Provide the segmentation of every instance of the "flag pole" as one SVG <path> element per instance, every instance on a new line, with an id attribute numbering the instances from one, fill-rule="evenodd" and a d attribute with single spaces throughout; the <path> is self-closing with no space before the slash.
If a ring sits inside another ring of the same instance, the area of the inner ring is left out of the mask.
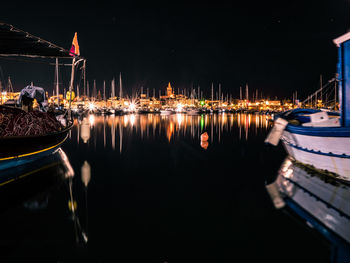
<path id="1" fill-rule="evenodd" d="M 73 57 L 72 63 L 71 78 L 69 88 L 69 103 L 68 114 L 68 118 L 71 122 L 72 120 L 71 111 L 72 93 L 73 88 L 74 80 L 75 67 L 78 62 L 82 60 L 83 59 L 81 59 L 76 62 L 76 58 L 80 55 L 79 47 L 77 37 L 77 32 L 75 32 L 75 34 L 73 38 L 72 46 L 70 52 Z M 84 65 L 85 67 L 85 64 Z"/>
<path id="2" fill-rule="evenodd" d="M 69 89 L 69 102 L 68 115 L 68 119 L 71 120 L 72 120 L 71 111 L 72 92 L 74 80 L 75 64 L 76 57 L 73 57 L 72 65 L 71 76 L 70 84 Z"/>

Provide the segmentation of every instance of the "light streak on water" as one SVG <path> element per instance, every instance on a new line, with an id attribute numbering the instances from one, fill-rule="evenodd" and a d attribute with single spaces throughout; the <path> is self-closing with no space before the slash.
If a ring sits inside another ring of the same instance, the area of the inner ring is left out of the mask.
<path id="1" fill-rule="evenodd" d="M 88 118 L 91 134 L 86 132 L 81 126 L 87 123 L 83 121 L 75 122 L 74 131 L 78 133 L 85 131 L 85 133 L 80 135 L 85 142 L 89 140 L 93 137 L 95 143 L 98 130 L 103 130 L 102 144 L 104 148 L 110 147 L 114 150 L 116 146 L 116 137 L 119 138 L 119 151 L 122 152 L 124 142 L 123 139 L 131 137 L 133 138 L 162 140 L 164 137 L 168 143 L 179 140 L 185 139 L 189 136 L 194 140 L 199 140 L 202 133 L 207 132 L 209 136 L 209 140 L 210 144 L 215 144 L 216 140 L 219 144 L 223 140 L 224 136 L 239 140 L 247 140 L 251 136 L 255 136 L 261 133 L 266 133 L 273 124 L 267 120 L 268 116 L 264 115 L 247 114 L 241 113 L 234 114 L 229 113 L 213 114 L 190 115 L 179 113 L 170 115 L 148 114 L 133 114 L 118 116 L 89 115 Z M 77 144 L 82 143 L 77 135 Z M 244 137 L 242 137 L 242 128 L 244 132 Z M 115 129 L 118 125 L 119 129 Z"/>

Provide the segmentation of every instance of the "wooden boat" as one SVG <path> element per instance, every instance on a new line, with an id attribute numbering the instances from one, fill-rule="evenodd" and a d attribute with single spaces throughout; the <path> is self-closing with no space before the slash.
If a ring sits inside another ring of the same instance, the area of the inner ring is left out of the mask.
<path id="1" fill-rule="evenodd" d="M 0 57 L 23 57 L 56 59 L 56 68 L 58 64 L 58 58 L 64 59 L 70 59 L 72 62 L 71 66 L 72 70 L 69 91 L 71 93 L 74 80 L 74 74 L 75 68 L 79 62 L 84 61 L 84 71 L 85 69 L 85 60 L 79 56 L 79 49 L 75 49 L 77 45 L 76 34 L 73 40 L 73 44 L 70 51 L 14 27 L 14 26 L 0 22 Z M 26 163 L 37 159 L 56 150 L 66 139 L 70 130 L 73 125 L 70 108 L 69 106 L 68 115 L 66 118 L 65 125 L 59 130 L 45 134 L 25 136 L 8 136 L 0 137 L 0 170 Z"/>
<path id="2" fill-rule="evenodd" d="M 63 130 L 44 135 L 3 137 L 0 138 L 0 143 L 1 147 L 0 152 L 0 170 L 30 162 L 37 159 L 42 157 L 51 153 L 61 146 L 63 142 L 67 139 L 69 131 L 70 131 L 74 123 L 70 122 Z"/>
<path id="3" fill-rule="evenodd" d="M 273 129 L 270 132 L 265 142 L 277 145 L 280 138 L 288 154 L 295 160 L 305 165 L 311 166 L 318 170 L 326 172 L 331 176 L 335 177 L 341 180 L 350 181 L 350 83 L 350 33 L 348 33 L 334 40 L 334 42 L 338 47 L 339 54 L 338 61 L 338 76 L 334 81 L 338 83 L 339 93 L 339 99 L 341 107 L 340 114 L 318 110 L 308 109 L 295 109 L 278 115 L 275 120 Z"/>

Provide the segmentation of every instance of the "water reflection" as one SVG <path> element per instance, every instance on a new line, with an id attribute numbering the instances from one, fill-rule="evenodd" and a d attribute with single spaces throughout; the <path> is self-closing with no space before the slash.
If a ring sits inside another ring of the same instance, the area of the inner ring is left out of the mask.
<path id="1" fill-rule="evenodd" d="M 240 140 L 248 140 L 250 136 L 256 136 L 259 132 L 268 130 L 272 126 L 266 115 L 254 114 L 229 114 L 225 113 L 219 114 L 190 115 L 178 113 L 171 115 L 149 114 L 134 114 L 119 116 L 107 116 L 89 115 L 83 118 L 82 122 L 75 122 L 75 125 L 84 143 L 88 143 L 92 136 L 94 137 L 94 143 L 96 147 L 96 139 L 99 130 L 103 129 L 103 148 L 110 147 L 115 151 L 116 143 L 116 138 L 119 138 L 119 152 L 121 153 L 123 149 L 123 136 L 125 133 L 129 137 L 137 137 L 143 139 L 148 139 L 153 138 L 158 139 L 165 138 L 170 143 L 175 140 L 185 138 L 200 139 L 201 134 L 205 132 L 209 135 L 211 144 L 216 141 L 220 143 L 225 133 L 230 133 L 230 136 L 238 138 Z M 209 142 L 201 144 L 204 150 L 209 146 Z"/>
<path id="2" fill-rule="evenodd" d="M 43 158 L 8 170 L 2 170 L 0 186 L 0 207 L 2 214 L 1 223 L 7 226 L 7 229 L 3 229 L 0 241 L 3 244 L 12 244 L 12 240 L 16 240 L 16 248 L 19 249 L 22 245 L 22 238 L 27 235 L 34 240 L 35 244 L 42 242 L 46 244 L 43 250 L 47 249 L 52 252 L 52 246 L 57 246 L 57 240 L 62 241 L 67 245 L 66 251 L 73 249 L 71 245 L 71 235 L 72 225 L 74 228 L 75 243 L 80 246 L 88 242 L 87 221 L 87 190 L 91 175 L 91 167 L 86 160 L 81 167 L 81 178 L 84 194 L 83 198 L 79 196 L 79 185 L 76 180 L 74 170 L 66 153 L 59 147 L 54 153 Z M 18 255 L 11 255 L 11 259 L 17 262 L 22 262 L 26 260 L 26 253 L 18 253 Z M 0 256 L 0 261 L 7 261 L 9 254 Z M 44 256 L 48 252 L 42 251 L 40 256 Z M 84 222 L 79 218 L 84 217 Z M 67 213 L 70 217 L 67 221 Z M 51 261 L 42 260 L 46 263 Z M 33 229 L 36 229 L 33 235 Z"/>
<path id="3" fill-rule="evenodd" d="M 2 235 L 0 241 L 4 244 L 12 244 L 10 240 L 15 240 L 19 243 L 38 242 L 43 254 L 48 255 L 62 262 L 89 262 L 95 255 L 95 262 L 108 261 L 109 257 L 118 257 L 124 250 L 129 255 L 144 248 L 157 255 L 161 252 L 170 257 L 178 255 L 177 244 L 199 242 L 201 246 L 214 246 L 231 237 L 239 239 L 246 237 L 246 232 L 242 229 L 251 228 L 251 221 L 241 227 L 242 232 L 237 234 L 236 227 L 242 220 L 235 215 L 245 215 L 252 218 L 256 216 L 255 212 L 265 206 L 258 197 L 250 202 L 242 201 L 250 187 L 246 187 L 247 177 L 234 176 L 226 171 L 233 168 L 238 171 L 244 170 L 249 176 L 249 185 L 260 180 L 259 169 L 250 164 L 259 157 L 259 142 L 263 142 L 270 125 L 264 115 L 228 114 L 198 115 L 175 114 L 163 117 L 159 114 L 114 116 L 86 116 L 81 119 L 76 119 L 71 138 L 63 146 L 67 154 L 56 154 L 62 169 L 56 167 L 45 172 L 40 180 L 14 188 L 2 200 L 7 205 L 16 197 L 21 197 L 21 204 L 26 201 L 26 207 L 11 206 L 16 213 L 4 213 L 1 221 L 3 225 L 10 226 Z M 114 243 L 109 241 L 111 236 L 124 245 L 115 250 Z M 57 182 L 44 183 L 44 179 L 52 178 L 58 171 Z M 236 241 L 232 240 L 228 243 L 230 255 Z M 242 203 L 233 213 L 233 203 Z M 86 255 L 87 260 L 70 258 Z M 166 252 L 170 246 L 176 248 L 173 252 Z M 24 257 L 28 257 L 26 253 L 12 253 Z M 158 241 L 150 242 L 149 236 L 155 237 Z M 248 196 L 255 196 L 257 187 L 253 187 L 254 192 Z M 231 197 L 232 193 L 243 193 L 236 197 Z M 263 236 L 260 231 L 255 232 L 257 237 Z M 32 213 L 28 213 L 28 209 L 38 209 Z M 18 232 L 17 236 L 13 236 L 13 228 Z M 15 251 L 23 252 L 27 250 L 21 248 Z M 16 245 L 9 245 L 10 249 L 15 249 Z M 44 187 L 44 191 L 36 189 L 38 187 Z M 26 216 L 21 215 L 25 208 Z M 259 240 L 254 247 L 261 245 Z M 31 194 L 24 195 L 27 190 Z M 22 258 L 16 262 L 24 262 Z M 38 261 L 51 262 L 43 259 Z"/>
<path id="4" fill-rule="evenodd" d="M 23 207 L 32 211 L 47 209 L 50 193 L 48 190 L 52 187 L 62 183 L 66 175 L 71 173 L 71 166 L 67 166 L 66 160 L 62 159 L 62 149 L 58 148 L 54 153 L 44 158 L 38 159 L 24 165 L 19 165 L 10 169 L 1 170 L 0 187 L 0 208 L 7 208 L 19 204 L 23 204 Z"/>
<path id="5" fill-rule="evenodd" d="M 268 192 L 275 207 L 292 210 L 299 219 L 305 220 L 306 225 L 311 226 L 325 237 L 333 246 L 335 253 L 330 262 L 349 262 L 350 258 L 350 185 L 327 174 L 316 171 L 314 168 L 303 165 L 287 157 L 281 166 L 276 180 L 272 183 L 266 186 Z"/>
<path id="6" fill-rule="evenodd" d="M 83 140 L 84 143 L 87 143 L 90 138 L 90 125 L 91 125 L 87 117 L 84 117 L 80 125 L 76 125 L 79 127 L 80 127 L 80 135 Z"/>
<path id="7" fill-rule="evenodd" d="M 91 168 L 88 162 L 85 160 L 81 168 L 81 180 L 84 186 L 84 193 L 85 205 L 82 209 L 85 211 L 81 212 L 80 210 L 80 215 L 85 213 L 85 221 L 84 226 L 81 222 L 79 216 L 78 204 L 73 185 L 74 181 L 74 174 L 68 175 L 67 178 L 67 182 L 69 195 L 68 202 L 68 206 L 70 213 L 70 215 L 74 225 L 75 242 L 80 245 L 80 244 L 85 245 L 88 241 L 88 223 L 87 225 L 88 219 L 88 212 L 87 214 L 88 206 L 87 189 L 90 181 L 91 175 Z"/>
<path id="8" fill-rule="evenodd" d="M 91 177 L 91 167 L 89 163 L 85 160 L 84 163 L 81 168 L 81 179 L 83 183 L 84 187 L 85 201 L 85 211 L 86 219 L 85 223 L 86 231 L 81 230 L 81 231 L 84 242 L 87 243 L 88 239 L 88 231 L 87 233 L 88 227 L 88 185 L 90 181 Z M 80 224 L 79 225 L 80 229 L 81 229 Z"/>

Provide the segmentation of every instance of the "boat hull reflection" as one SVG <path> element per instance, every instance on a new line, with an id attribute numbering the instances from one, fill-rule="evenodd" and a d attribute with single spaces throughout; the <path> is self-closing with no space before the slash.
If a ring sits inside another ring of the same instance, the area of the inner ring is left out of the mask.
<path id="1" fill-rule="evenodd" d="M 289 210 L 317 230 L 335 247 L 339 257 L 350 261 L 350 185 L 346 183 L 311 169 L 294 161 L 288 156 L 283 163 L 278 173 L 277 179 L 266 187 L 276 208 Z M 336 262 L 344 262 L 342 261 L 333 261 Z"/>
<path id="2" fill-rule="evenodd" d="M 5 137 L 0 139 L 1 150 L 0 153 L 0 172 L 5 169 L 22 165 L 38 160 L 53 153 L 65 142 L 72 127 L 74 123 L 71 123 L 68 127 L 63 130 L 59 132 L 41 136 Z"/>
<path id="3" fill-rule="evenodd" d="M 71 173 L 71 168 L 69 162 L 67 166 L 67 160 L 63 160 L 65 155 L 61 148 L 57 148 L 52 154 L 44 156 L 44 158 L 38 159 L 27 164 L 2 170 L 0 177 L 0 203 L 0 208 L 5 208 L 10 207 L 18 203 L 24 203 L 31 199 L 33 196 L 37 196 L 41 194 L 45 195 L 52 187 L 56 187 L 64 182 L 64 178 Z"/>

